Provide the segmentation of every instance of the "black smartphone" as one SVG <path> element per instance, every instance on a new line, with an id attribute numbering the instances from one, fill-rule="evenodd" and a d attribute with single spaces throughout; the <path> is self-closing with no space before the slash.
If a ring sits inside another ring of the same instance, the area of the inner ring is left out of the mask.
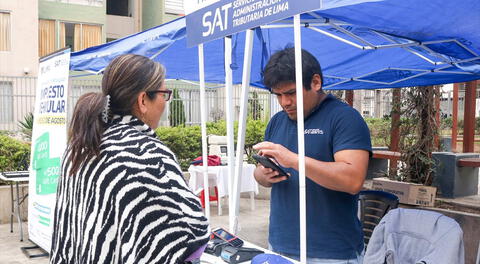
<path id="1" fill-rule="evenodd" d="M 267 157 L 255 154 L 254 153 L 252 157 L 256 160 L 256 161 L 264 166 L 264 167 L 273 169 L 274 170 L 278 172 L 280 172 L 279 173 L 278 177 L 282 176 L 286 176 L 289 177 L 289 176 L 285 171 L 269 158 Z"/>

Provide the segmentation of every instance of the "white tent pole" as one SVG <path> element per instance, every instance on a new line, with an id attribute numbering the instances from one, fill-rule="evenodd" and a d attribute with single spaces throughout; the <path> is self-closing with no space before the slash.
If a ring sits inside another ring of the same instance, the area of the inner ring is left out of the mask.
<path id="1" fill-rule="evenodd" d="M 306 197 L 305 174 L 305 154 L 304 133 L 303 92 L 302 69 L 301 40 L 300 15 L 294 15 L 294 34 L 295 56 L 296 81 L 297 121 L 298 146 L 299 168 L 299 191 L 300 213 L 300 259 L 301 263 L 306 263 L 307 258 L 306 251 L 307 247 L 306 234 Z"/>
<path id="2" fill-rule="evenodd" d="M 234 146 L 233 105 L 233 84 L 231 64 L 231 56 L 232 52 L 231 41 L 232 43 L 231 37 L 224 38 L 225 48 L 225 70 L 226 98 L 225 96 L 226 104 L 226 118 L 227 140 L 228 162 L 228 178 L 229 186 L 228 184 L 229 192 L 229 231 L 234 232 L 235 211 L 233 206 L 233 178 L 235 170 L 235 157 Z"/>
<path id="3" fill-rule="evenodd" d="M 247 111 L 248 101 L 248 97 L 250 82 L 251 62 L 252 58 L 253 36 L 253 29 L 246 30 L 245 43 L 244 60 L 242 78 L 242 87 L 240 103 L 240 111 L 238 127 L 237 149 L 236 162 L 236 168 L 233 187 L 235 213 L 234 218 L 233 229 L 234 233 L 238 233 L 238 221 L 240 193 L 241 180 L 243 160 L 245 140 L 246 127 Z"/>
<path id="4" fill-rule="evenodd" d="M 204 185 L 205 216 L 210 220 L 209 190 L 208 179 L 208 162 L 207 141 L 206 120 L 207 116 L 206 111 L 206 100 L 205 85 L 204 62 L 204 55 L 203 44 L 198 44 L 199 69 L 200 95 L 201 124 L 202 146 L 203 173 Z"/>

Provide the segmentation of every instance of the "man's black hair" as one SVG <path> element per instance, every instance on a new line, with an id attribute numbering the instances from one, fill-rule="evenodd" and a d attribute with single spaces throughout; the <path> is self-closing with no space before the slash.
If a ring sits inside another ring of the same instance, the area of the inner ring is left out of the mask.
<path id="1" fill-rule="evenodd" d="M 263 71 L 263 84 L 271 90 L 281 83 L 290 83 L 296 81 L 295 74 L 295 52 L 293 47 L 288 47 L 276 52 L 272 55 Z M 307 51 L 302 49 L 302 61 L 303 83 L 304 88 L 308 90 L 312 89 L 310 85 L 314 74 L 319 74 L 323 86 L 323 77 L 320 65 L 317 59 L 312 54 Z"/>

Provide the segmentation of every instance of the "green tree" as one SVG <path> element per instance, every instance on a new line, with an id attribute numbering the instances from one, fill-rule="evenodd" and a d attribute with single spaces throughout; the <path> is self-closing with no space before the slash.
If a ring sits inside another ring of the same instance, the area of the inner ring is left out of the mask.
<path id="1" fill-rule="evenodd" d="M 431 185 L 433 181 L 434 163 L 432 156 L 432 152 L 436 150 L 436 146 L 434 146 L 434 139 L 438 132 L 438 125 L 435 120 L 436 110 L 434 102 L 434 98 L 439 96 L 439 89 L 436 89 L 432 86 L 420 86 L 415 88 L 403 89 L 402 94 L 401 116 L 402 115 L 400 130 L 400 152 L 402 153 L 401 160 L 404 164 L 400 169 L 399 174 L 396 180 L 418 183 L 426 185 Z"/>
<path id="2" fill-rule="evenodd" d="M 182 126 L 185 125 L 186 120 L 184 107 L 183 102 L 180 96 L 177 88 L 173 88 L 173 96 L 172 100 L 169 105 L 169 108 L 170 112 L 169 117 L 170 125 L 174 127 L 178 126 Z"/>

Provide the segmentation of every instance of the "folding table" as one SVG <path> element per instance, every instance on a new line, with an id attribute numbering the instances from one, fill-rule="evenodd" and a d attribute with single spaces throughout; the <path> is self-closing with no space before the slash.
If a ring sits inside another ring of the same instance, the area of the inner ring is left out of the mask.
<path id="1" fill-rule="evenodd" d="M 7 172 L 0 172 L 0 179 L 6 181 L 10 183 L 11 197 L 11 217 L 10 215 L 11 232 L 13 232 L 13 217 L 16 216 L 19 224 L 20 230 L 20 241 L 23 241 L 23 231 L 21 213 L 20 206 L 28 196 L 28 193 L 20 197 L 19 186 L 19 182 L 29 182 L 29 171 L 9 171 Z M 16 187 L 16 196 L 14 199 L 14 193 L 13 186 L 14 182 Z"/>

